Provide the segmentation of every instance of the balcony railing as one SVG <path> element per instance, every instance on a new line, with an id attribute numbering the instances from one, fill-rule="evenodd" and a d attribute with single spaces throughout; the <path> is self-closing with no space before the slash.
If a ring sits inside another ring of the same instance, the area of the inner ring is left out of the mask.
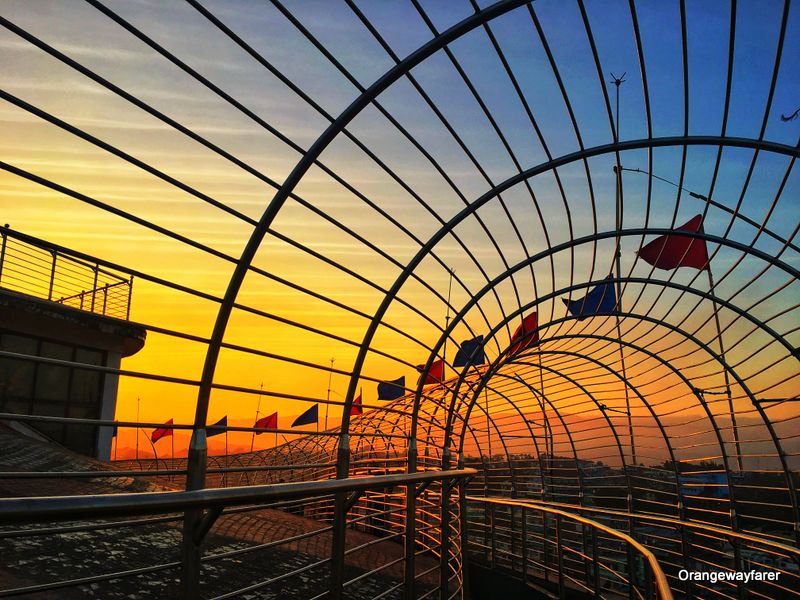
<path id="1" fill-rule="evenodd" d="M 133 277 L 129 278 L 101 267 L 88 257 L 32 236 L 17 232 L 6 225 L 0 228 L 0 287 L 62 304 L 90 312 L 127 320 L 130 316 L 130 306 Z"/>

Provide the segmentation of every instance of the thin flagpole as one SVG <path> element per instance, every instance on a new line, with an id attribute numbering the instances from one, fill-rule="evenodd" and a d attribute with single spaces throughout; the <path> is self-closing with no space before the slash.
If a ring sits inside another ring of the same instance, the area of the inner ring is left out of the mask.
<path id="1" fill-rule="evenodd" d="M 140 407 L 140 399 L 137 395 L 137 406 L 136 421 L 137 425 L 136 429 L 135 448 L 136 460 L 139 461 L 139 439 Z"/>
<path id="2" fill-rule="evenodd" d="M 736 451 L 737 464 L 739 471 L 742 471 L 742 456 L 736 418 L 733 405 L 728 369 L 723 364 L 722 368 L 732 424 L 732 428 Z M 720 349 L 720 356 L 723 363 L 727 363 L 725 356 L 725 352 L 719 316 L 719 307 L 716 301 L 715 284 L 713 278 L 710 261 L 707 268 L 709 283 L 709 292 L 712 298 L 714 316 L 717 332 L 717 337 Z"/>
<path id="3" fill-rule="evenodd" d="M 226 479 L 227 475 L 228 461 L 228 433 L 227 426 L 226 424 L 225 437 L 225 460 L 224 462 L 226 471 L 223 475 L 222 482 L 223 480 L 223 487 L 225 487 Z"/>
<path id="4" fill-rule="evenodd" d="M 617 302 L 615 309 L 615 316 L 616 328 L 619 345 L 619 350 L 627 414 L 632 463 L 637 465 L 637 459 L 632 420 L 630 398 L 628 387 L 624 351 L 621 336 L 621 329 L 619 311 L 621 304 L 621 232 L 623 216 L 623 192 L 621 167 L 615 166 L 613 170 L 615 174 L 616 188 L 615 210 L 616 216 L 616 232 L 617 230 L 615 253 L 616 288 Z M 619 141 L 620 124 L 619 107 L 620 86 L 625 80 L 625 73 L 619 77 L 611 74 L 616 88 L 616 119 L 614 132 L 615 142 Z"/>
<path id="5" fill-rule="evenodd" d="M 328 428 L 328 424 L 329 404 L 331 391 L 332 373 L 333 365 L 335 359 L 331 357 L 331 361 L 329 373 L 329 377 L 327 393 L 326 401 L 325 420 L 325 432 Z M 319 418 L 317 421 L 317 431 L 319 431 Z"/>
<path id="6" fill-rule="evenodd" d="M 445 329 L 446 331 L 449 325 L 450 315 L 449 313 L 451 297 L 452 283 L 454 272 L 452 269 L 448 269 L 449 273 L 449 279 L 447 301 L 446 306 Z M 444 374 L 446 367 L 447 336 L 445 337 L 442 354 L 442 365 L 443 369 L 442 376 L 442 381 L 446 380 Z"/>
<path id="7" fill-rule="evenodd" d="M 171 463 L 170 468 L 174 468 L 175 461 L 174 440 L 175 438 L 174 433 L 174 429 L 171 436 Z M 174 476 L 174 475 L 170 475 L 171 482 Z"/>
<path id="8" fill-rule="evenodd" d="M 263 390 L 263 382 L 261 382 L 260 387 L 260 391 L 258 397 L 257 409 L 256 412 L 255 421 L 257 424 L 259 418 L 260 410 L 260 406 Z M 251 437 L 251 445 L 250 452 L 253 452 L 256 433 L 254 430 Z"/>

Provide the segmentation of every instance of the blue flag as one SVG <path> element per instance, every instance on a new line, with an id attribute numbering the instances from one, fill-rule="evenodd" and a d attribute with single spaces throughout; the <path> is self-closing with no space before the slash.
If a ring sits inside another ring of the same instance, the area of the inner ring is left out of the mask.
<path id="1" fill-rule="evenodd" d="M 469 365 L 479 365 L 485 363 L 485 357 L 483 349 L 483 336 L 478 336 L 472 339 L 462 342 L 453 362 L 454 367 L 461 367 Z"/>
<path id="2" fill-rule="evenodd" d="M 405 392 L 404 388 L 405 386 L 405 377 L 403 376 L 393 381 L 385 381 L 378 384 L 378 400 L 392 400 L 403 396 Z"/>
<path id="3" fill-rule="evenodd" d="M 225 433 L 226 433 L 227 423 L 227 415 L 213 425 L 208 427 L 206 433 L 206 437 L 211 437 Z"/>
<path id="4" fill-rule="evenodd" d="M 318 422 L 318 404 L 314 404 L 314 405 L 299 416 L 295 420 L 290 427 L 293 427 L 310 424 Z"/>
<path id="5" fill-rule="evenodd" d="M 605 280 L 594 288 L 582 299 L 571 301 L 562 299 L 569 312 L 579 320 L 595 315 L 612 315 L 618 312 L 615 287 L 614 283 L 610 282 L 611 274 Z"/>

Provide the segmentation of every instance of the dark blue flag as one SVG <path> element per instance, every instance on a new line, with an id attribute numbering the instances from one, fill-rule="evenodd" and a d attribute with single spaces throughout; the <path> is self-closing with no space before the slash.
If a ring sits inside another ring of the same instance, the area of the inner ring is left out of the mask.
<path id="1" fill-rule="evenodd" d="M 307 410 L 302 414 L 292 423 L 291 427 L 293 427 L 310 424 L 318 422 L 318 404 L 314 404 L 312 407 Z"/>
<path id="2" fill-rule="evenodd" d="M 227 414 L 215 424 L 207 428 L 206 437 L 210 437 L 226 433 L 227 423 Z"/>
<path id="3" fill-rule="evenodd" d="M 385 381 L 378 384 L 378 400 L 392 400 L 403 396 L 405 392 L 405 377 L 403 376 L 393 381 Z"/>
<path id="4" fill-rule="evenodd" d="M 483 349 L 483 336 L 478 336 L 472 339 L 462 342 L 454 360 L 454 367 L 461 367 L 469 365 L 479 365 L 485 363 L 485 357 Z"/>
<path id="5" fill-rule="evenodd" d="M 610 315 L 618 313 L 615 285 L 610 281 L 611 274 L 605 280 L 594 288 L 582 299 L 571 301 L 562 299 L 569 312 L 579 320 L 595 315 Z"/>

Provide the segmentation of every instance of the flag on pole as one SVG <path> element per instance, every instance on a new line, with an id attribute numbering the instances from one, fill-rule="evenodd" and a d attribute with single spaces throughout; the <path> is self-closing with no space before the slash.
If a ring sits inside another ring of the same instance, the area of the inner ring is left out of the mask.
<path id="1" fill-rule="evenodd" d="M 226 433 L 227 423 L 227 414 L 215 424 L 207 428 L 206 438 Z"/>
<path id="2" fill-rule="evenodd" d="M 434 360 L 423 383 L 425 385 L 438 384 L 442 382 L 443 378 L 444 366 L 443 360 Z M 424 363 L 416 366 L 421 375 L 425 367 Z M 418 385 L 421 377 L 418 380 Z"/>
<path id="3" fill-rule="evenodd" d="M 278 429 L 278 412 L 273 413 L 273 414 L 263 417 L 255 422 L 254 426 L 255 428 L 272 429 Z M 259 436 L 264 431 L 258 431 L 254 433 Z"/>
<path id="4" fill-rule="evenodd" d="M 292 423 L 291 427 L 293 427 L 310 424 L 318 422 L 318 404 L 315 404 L 307 410 L 302 414 Z"/>
<path id="5" fill-rule="evenodd" d="M 157 442 L 161 438 L 169 436 L 173 436 L 173 428 L 156 428 L 151 435 L 151 440 L 153 443 Z M 164 424 L 168 425 L 173 424 L 173 419 L 171 418 Z"/>
<path id="6" fill-rule="evenodd" d="M 518 353 L 537 343 L 539 339 L 537 328 L 538 326 L 538 313 L 534 312 L 524 318 L 522 322 L 512 335 L 508 352 L 510 356 Z"/>
<path id="7" fill-rule="evenodd" d="M 676 233 L 670 233 L 656 238 L 644 246 L 638 251 L 638 255 L 644 260 L 655 267 L 666 270 L 670 270 L 682 267 L 689 267 L 701 270 L 709 268 L 709 258 L 705 240 L 683 235 Z M 698 214 L 687 222 L 673 231 L 685 231 L 703 233 L 703 216 Z"/>
<path id="8" fill-rule="evenodd" d="M 363 414 L 362 399 L 362 394 L 360 393 L 354 400 L 350 410 L 350 415 L 352 416 L 359 415 Z"/>
<path id="9" fill-rule="evenodd" d="M 378 384 L 378 400 L 392 400 L 403 396 L 405 385 L 405 377 L 401 376 L 400 378 L 390 381 L 383 381 Z"/>
<path id="10" fill-rule="evenodd" d="M 565 299 L 562 300 L 570 313 L 579 320 L 583 320 L 589 316 L 600 315 L 610 315 L 618 313 L 615 285 L 611 281 L 612 277 L 610 274 L 603 282 L 593 288 L 584 298 L 572 301 Z"/>
<path id="11" fill-rule="evenodd" d="M 454 367 L 461 367 L 469 365 L 479 365 L 485 363 L 485 357 L 483 349 L 483 336 L 478 336 L 472 339 L 464 341 L 457 352 L 454 361 Z"/>

